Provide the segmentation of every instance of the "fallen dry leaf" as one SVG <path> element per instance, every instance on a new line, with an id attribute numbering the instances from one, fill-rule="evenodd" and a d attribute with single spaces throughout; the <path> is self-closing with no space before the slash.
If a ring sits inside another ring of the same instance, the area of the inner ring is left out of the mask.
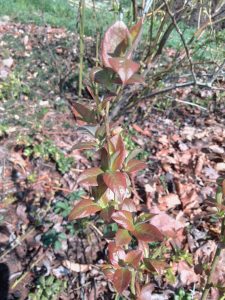
<path id="1" fill-rule="evenodd" d="M 68 260 L 64 260 L 62 263 L 63 266 L 74 272 L 80 273 L 81 272 L 86 272 L 90 270 L 91 268 L 91 266 L 87 264 L 82 264 L 71 262 Z"/>
<path id="2" fill-rule="evenodd" d="M 163 207 L 161 208 L 165 207 L 166 209 L 170 209 L 174 207 L 176 207 L 176 206 L 181 204 L 181 202 L 177 194 L 171 193 L 169 194 L 161 197 L 160 196 L 158 201 L 160 205 L 160 208 Z"/>
<path id="3" fill-rule="evenodd" d="M 184 285 L 190 285 L 190 284 L 198 282 L 200 280 L 200 276 L 195 273 L 193 267 L 190 267 L 187 263 L 183 261 L 179 261 L 178 263 L 173 265 L 173 268 L 178 272 L 179 278 L 183 286 Z"/>

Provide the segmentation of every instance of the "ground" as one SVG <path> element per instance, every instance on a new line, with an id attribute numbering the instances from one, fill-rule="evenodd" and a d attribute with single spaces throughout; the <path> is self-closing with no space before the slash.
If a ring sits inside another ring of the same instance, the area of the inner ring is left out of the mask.
<path id="1" fill-rule="evenodd" d="M 71 104 L 77 100 L 76 72 L 78 65 L 77 36 L 64 29 L 9 22 L 0 25 L 0 178 L 0 262 L 8 266 L 10 273 L 10 284 L 9 299 L 73 299 L 114 299 L 115 295 L 112 285 L 106 280 L 100 268 L 106 259 L 106 240 L 101 236 L 103 223 L 95 217 L 71 223 L 66 219 L 74 203 L 89 192 L 77 183 L 77 179 L 82 170 L 93 165 L 97 157 L 90 151 L 83 152 L 72 148 L 83 138 L 83 133 L 77 129 L 77 125 Z M 147 161 L 148 167 L 133 180 L 132 196 L 137 207 L 144 207 L 157 215 L 151 220 L 168 238 L 167 242 L 161 245 L 151 245 L 151 255 L 157 259 L 163 256 L 167 257 L 169 266 L 163 275 L 160 270 L 157 276 L 150 276 L 150 287 L 152 291 L 152 299 L 198 299 L 214 254 L 220 231 L 220 220 L 217 213 L 217 208 L 210 204 L 210 199 L 214 199 L 217 186 L 216 179 L 225 173 L 225 136 L 224 117 L 225 111 L 222 98 L 220 107 L 214 113 L 200 107 L 181 104 L 169 105 L 162 101 L 156 106 L 151 106 L 150 100 L 140 101 L 117 119 L 115 123 L 126 126 L 126 148 L 133 149 L 139 147 L 144 150 L 140 153 L 141 158 Z M 225 252 L 223 250 L 212 282 L 220 286 L 224 285 L 224 270 Z M 87 67 L 93 65 L 92 54 L 95 48 L 92 38 L 86 38 L 86 56 L 89 60 Z M 223 299 L 223 291 L 212 289 L 209 299 Z M 199 98 L 212 97 L 211 91 L 203 91 Z M 177 90 L 172 95 L 181 99 L 185 91 Z M 85 90 L 83 100 L 86 104 L 91 101 L 88 94 Z M 195 91 L 189 90 L 191 97 L 195 98 Z"/>

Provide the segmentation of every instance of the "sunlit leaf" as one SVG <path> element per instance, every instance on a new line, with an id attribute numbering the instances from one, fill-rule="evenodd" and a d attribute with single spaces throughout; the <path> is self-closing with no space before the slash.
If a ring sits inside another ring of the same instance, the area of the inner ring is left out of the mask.
<path id="1" fill-rule="evenodd" d="M 119 154 L 117 155 L 116 155 L 114 159 L 111 163 L 111 170 L 115 171 L 121 169 L 123 165 L 124 161 L 126 157 L 126 152 L 125 145 L 122 138 L 120 134 L 116 136 L 117 137 L 115 145 L 114 144 L 116 152 L 114 152 Z"/>
<path id="2" fill-rule="evenodd" d="M 122 268 L 116 270 L 112 281 L 117 292 L 121 294 L 128 286 L 131 280 L 131 273 L 128 269 Z"/>
<path id="3" fill-rule="evenodd" d="M 140 224 L 136 224 L 135 227 L 135 231 L 131 233 L 137 238 L 137 239 L 145 242 L 162 241 L 164 237 L 160 231 L 153 225 L 148 223 L 142 223 Z"/>
<path id="4" fill-rule="evenodd" d="M 123 210 L 124 210 L 132 212 L 136 212 L 137 210 L 137 209 L 135 205 L 133 200 L 129 198 L 126 198 L 122 203 L 122 204 L 120 208 Z"/>
<path id="5" fill-rule="evenodd" d="M 109 58 L 112 57 L 118 57 L 124 54 L 125 53 L 128 46 L 129 45 L 130 35 L 129 31 L 126 25 L 121 21 L 117 21 L 105 32 L 104 37 L 102 42 L 101 53 L 103 65 L 106 67 L 111 68 L 111 64 L 109 62 Z"/>
<path id="6" fill-rule="evenodd" d="M 133 220 L 131 212 L 123 210 L 120 210 L 113 213 L 112 218 L 117 224 L 126 229 L 130 231 L 132 231 L 136 228 L 134 228 Z"/>
<path id="7" fill-rule="evenodd" d="M 126 82 L 127 85 L 130 85 L 138 83 L 139 84 L 145 84 L 145 80 L 143 76 L 139 74 L 133 74 L 135 75 L 131 75 L 133 76 L 129 78 Z"/>
<path id="8" fill-rule="evenodd" d="M 146 166 L 147 166 L 145 162 L 139 160 L 133 159 L 131 160 L 127 163 L 127 164 L 125 169 L 127 173 L 132 173 L 137 172 L 146 168 Z"/>
<path id="9" fill-rule="evenodd" d="M 130 242 L 132 238 L 131 237 L 129 233 L 126 229 L 119 229 L 116 234 L 115 239 L 117 245 L 120 246 L 128 245 Z"/>
<path id="10" fill-rule="evenodd" d="M 139 64 L 129 59 L 113 57 L 114 58 L 109 58 L 109 62 L 111 66 L 111 67 L 119 76 L 123 83 L 124 84 L 126 84 L 131 77 L 137 72 L 140 66 Z"/>
<path id="11" fill-rule="evenodd" d="M 95 203 L 90 199 L 85 199 L 83 200 L 82 200 L 76 204 L 69 215 L 69 219 L 70 221 L 73 220 L 83 218 L 91 215 L 101 210 L 101 207 Z"/>
<path id="12" fill-rule="evenodd" d="M 83 171 L 83 173 L 79 176 L 78 181 L 79 184 L 85 184 L 91 186 L 98 186 L 98 182 L 97 179 L 99 175 L 103 173 L 103 172 L 100 168 L 96 167 L 94 167 Z"/>
<path id="13" fill-rule="evenodd" d="M 103 180 L 105 183 L 109 188 L 115 195 L 116 198 L 120 201 L 122 201 L 125 195 L 127 186 L 126 176 L 125 173 L 121 172 L 108 172 L 103 174 Z"/>
<path id="14" fill-rule="evenodd" d="M 119 267 L 119 261 L 121 260 L 123 261 L 126 255 L 125 252 L 122 247 L 117 245 L 113 242 L 110 242 L 108 245 L 108 255 L 110 263 L 115 267 Z"/>

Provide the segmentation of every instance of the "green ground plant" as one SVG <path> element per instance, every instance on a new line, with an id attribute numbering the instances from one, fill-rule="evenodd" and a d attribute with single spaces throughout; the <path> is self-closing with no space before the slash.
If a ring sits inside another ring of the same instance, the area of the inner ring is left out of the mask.
<path id="1" fill-rule="evenodd" d="M 45 160 L 53 160 L 56 164 L 58 170 L 63 174 L 67 173 L 70 169 L 74 161 L 72 157 L 66 157 L 64 153 L 54 145 L 52 141 L 48 140 L 46 140 L 40 143 L 34 141 L 32 138 L 28 139 L 26 138 L 25 144 L 24 155 L 28 157 L 32 157 L 37 158 L 41 157 Z"/>
<path id="2" fill-rule="evenodd" d="M 52 275 L 48 276 L 41 276 L 38 280 L 36 284 L 35 291 L 29 294 L 29 300 L 57 300 L 61 293 L 66 289 L 67 285 L 66 281 L 58 279 L 55 276 Z"/>

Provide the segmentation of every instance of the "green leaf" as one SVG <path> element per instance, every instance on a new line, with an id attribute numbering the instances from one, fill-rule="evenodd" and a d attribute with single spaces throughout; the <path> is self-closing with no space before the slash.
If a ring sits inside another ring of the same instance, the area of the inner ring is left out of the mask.
<path id="1" fill-rule="evenodd" d="M 133 159 L 129 161 L 126 166 L 125 171 L 128 173 L 134 173 L 146 168 L 146 166 L 147 166 L 145 162 L 139 160 Z"/>
<path id="2" fill-rule="evenodd" d="M 97 147 L 97 143 L 93 141 L 91 143 L 91 141 L 89 142 L 82 142 L 78 144 L 77 144 L 71 148 L 73 149 L 71 150 L 79 149 L 84 150 L 95 149 Z"/>
<path id="3" fill-rule="evenodd" d="M 160 231 L 153 225 L 148 223 L 140 223 L 135 225 L 135 229 L 132 233 L 137 239 L 146 242 L 161 241 L 165 238 L 164 237 Z"/>
<path id="4" fill-rule="evenodd" d="M 121 294 L 128 286 L 130 284 L 131 278 L 131 273 L 128 269 L 122 268 L 116 270 L 112 280 L 115 288 L 117 291 L 117 292 Z"/>
<path id="5" fill-rule="evenodd" d="M 115 239 L 116 245 L 121 246 L 128 245 L 130 242 L 132 238 L 131 237 L 128 231 L 129 230 L 123 229 L 119 229 L 116 234 Z"/>
<path id="6" fill-rule="evenodd" d="M 101 210 L 101 208 L 98 204 L 94 203 L 91 199 L 85 199 L 83 200 L 82 200 L 74 206 L 74 207 L 69 215 L 69 219 L 70 221 L 73 220 L 83 218 L 91 215 Z"/>
<path id="7" fill-rule="evenodd" d="M 133 220 L 131 212 L 123 210 L 121 210 L 114 212 L 112 215 L 112 219 L 118 224 L 122 227 L 132 232 L 135 228 L 133 222 Z"/>

